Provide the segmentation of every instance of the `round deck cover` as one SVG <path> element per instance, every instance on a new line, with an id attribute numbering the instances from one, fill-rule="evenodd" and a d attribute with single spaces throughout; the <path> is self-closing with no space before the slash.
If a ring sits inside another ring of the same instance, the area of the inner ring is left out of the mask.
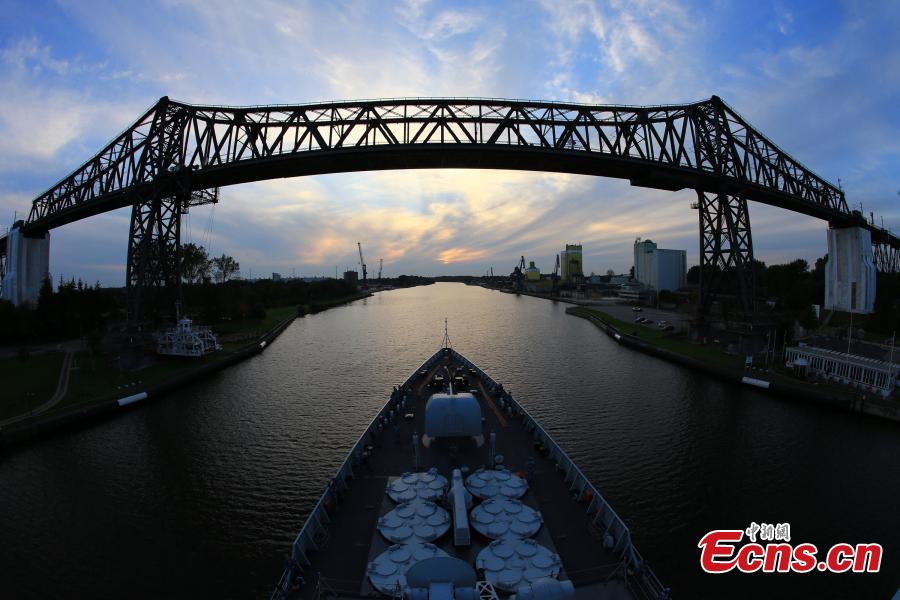
<path id="1" fill-rule="evenodd" d="M 367 567 L 367 575 L 374 588 L 383 594 L 397 596 L 406 586 L 406 574 L 411 566 L 423 560 L 435 557 L 448 557 L 447 553 L 430 543 L 399 544 L 392 546 L 374 559 Z"/>
<path id="2" fill-rule="evenodd" d="M 487 500 L 472 510 L 471 515 L 473 528 L 486 537 L 494 539 L 522 539 L 534 536 L 542 526 L 542 517 L 540 512 L 516 499 L 507 498 L 501 495 Z"/>
<path id="3" fill-rule="evenodd" d="M 448 486 L 448 479 L 437 473 L 437 469 L 432 469 L 427 472 L 406 473 L 389 484 L 387 491 L 388 495 L 394 502 L 401 503 L 417 500 L 435 501 L 443 496 Z"/>
<path id="4" fill-rule="evenodd" d="M 513 593 L 520 586 L 533 583 L 542 578 L 557 577 L 561 569 L 561 563 L 558 555 L 533 540 L 501 539 L 493 542 L 479 553 L 476 559 L 476 568 L 484 570 L 485 579 L 499 589 Z"/>
<path id="5" fill-rule="evenodd" d="M 418 500 L 401 504 L 378 520 L 378 529 L 384 537 L 392 543 L 399 544 L 431 542 L 441 537 L 450 528 L 450 516 L 446 510 L 429 501 Z"/>
<path id="6" fill-rule="evenodd" d="M 476 497 L 486 499 L 501 496 L 509 498 L 521 498 L 526 492 L 528 487 L 527 482 L 516 474 L 512 473 L 505 469 L 485 469 L 481 468 L 466 479 L 466 487 Z"/>

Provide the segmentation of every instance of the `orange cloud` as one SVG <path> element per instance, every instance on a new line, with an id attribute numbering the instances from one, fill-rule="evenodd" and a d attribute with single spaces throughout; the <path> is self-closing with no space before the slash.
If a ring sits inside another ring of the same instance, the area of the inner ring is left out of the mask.
<path id="1" fill-rule="evenodd" d="M 448 264 L 460 262 L 469 262 L 483 258 L 487 255 L 487 251 L 483 250 L 478 250 L 463 248 L 451 248 L 441 252 L 436 259 L 443 264 Z"/>

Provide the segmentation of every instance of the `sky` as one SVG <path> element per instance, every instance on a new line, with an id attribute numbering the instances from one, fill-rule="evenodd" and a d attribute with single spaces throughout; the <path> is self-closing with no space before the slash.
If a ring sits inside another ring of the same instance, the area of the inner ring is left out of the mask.
<path id="1" fill-rule="evenodd" d="M 83 163 L 163 96 L 196 104 L 253 105 L 396 97 L 492 97 L 644 105 L 698 101 L 716 94 L 795 159 L 845 190 L 849 205 L 873 212 L 896 232 L 900 225 L 900 2 L 838 2 L 619 0 L 448 2 L 412 0 L 394 2 L 223 0 L 0 2 L 0 166 L 0 223 L 28 213 L 33 199 Z M 243 276 L 326 275 L 357 265 L 356 242 L 361 241 L 371 274 L 383 257 L 385 275 L 509 273 L 521 254 L 547 272 L 565 243 L 583 243 L 586 272 L 628 272 L 635 237 L 651 238 L 662 247 L 688 250 L 688 265 L 697 264 L 699 236 L 694 191 L 668 192 L 630 187 L 627 181 L 565 174 L 488 170 L 424 170 L 349 173 L 275 180 L 222 188 L 218 206 L 194 208 L 185 220 L 183 242 L 203 243 L 213 254 L 227 253 L 239 260 Z M 124 208 L 51 231 L 51 273 L 111 286 L 123 285 L 130 210 Z M 756 258 L 772 264 L 803 258 L 812 261 L 826 252 L 825 222 L 751 202 L 750 213 Z"/>

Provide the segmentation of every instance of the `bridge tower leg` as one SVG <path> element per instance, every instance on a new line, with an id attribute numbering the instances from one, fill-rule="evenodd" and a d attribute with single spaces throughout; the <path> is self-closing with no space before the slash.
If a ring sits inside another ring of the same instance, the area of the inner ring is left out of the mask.
<path id="1" fill-rule="evenodd" d="M 180 301 L 180 255 L 181 215 L 184 199 L 182 193 L 174 196 L 155 196 L 148 200 L 139 202 L 133 205 L 128 247 L 126 288 L 128 321 L 130 325 L 139 325 L 148 306 L 162 306 L 164 301 Z"/>
<path id="2" fill-rule="evenodd" d="M 190 207 L 218 202 L 218 189 L 190 191 L 190 184 L 186 180 L 175 186 L 175 193 L 157 193 L 148 200 L 138 202 L 133 205 L 127 261 L 127 311 L 129 325 L 138 325 L 151 308 L 173 309 L 176 302 L 182 302 L 181 241 L 181 217 L 188 212 Z"/>
<path id="3" fill-rule="evenodd" d="M 733 274 L 737 280 L 737 297 L 740 308 L 747 317 L 752 316 L 754 291 L 753 249 L 747 202 L 746 197 L 724 193 L 712 193 L 698 190 L 698 200 L 700 235 L 700 296 L 697 315 L 703 320 L 708 316 L 712 303 L 720 289 L 723 276 Z"/>

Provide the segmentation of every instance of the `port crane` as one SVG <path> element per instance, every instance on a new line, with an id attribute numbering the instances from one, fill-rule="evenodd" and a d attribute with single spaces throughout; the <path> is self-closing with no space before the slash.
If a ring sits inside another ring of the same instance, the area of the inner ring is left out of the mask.
<path id="1" fill-rule="evenodd" d="M 361 242 L 358 242 L 358 247 L 360 263 L 362 271 L 362 287 L 367 289 L 367 267 L 363 257 L 361 246 Z"/>
<path id="2" fill-rule="evenodd" d="M 520 260 L 517 266 L 514 268 L 513 275 L 515 279 L 515 285 L 517 290 L 520 291 L 524 288 L 524 280 L 525 274 L 526 264 L 524 256 L 521 256 Z"/>
<path id="3" fill-rule="evenodd" d="M 556 260 L 554 270 L 552 276 L 552 294 L 554 295 L 558 294 L 559 289 L 560 267 L 560 261 L 559 254 L 556 254 Z"/>

